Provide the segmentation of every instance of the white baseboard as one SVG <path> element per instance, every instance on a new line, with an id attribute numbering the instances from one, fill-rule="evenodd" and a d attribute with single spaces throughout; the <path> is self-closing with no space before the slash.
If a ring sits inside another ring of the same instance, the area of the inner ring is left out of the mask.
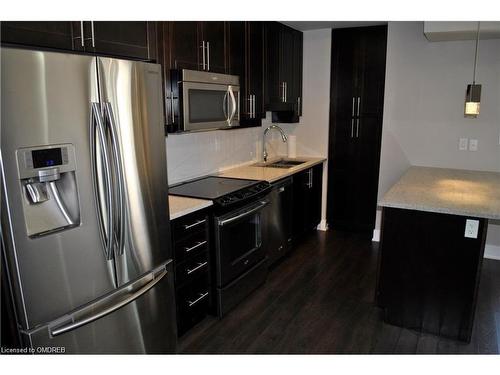
<path id="1" fill-rule="evenodd" d="M 484 258 L 490 259 L 499 260 L 500 260 L 500 246 L 496 246 L 487 244 L 485 245 Z M 380 230 L 376 229 L 373 232 L 372 242 L 379 242 L 380 240 Z"/>
<path id="2" fill-rule="evenodd" d="M 487 244 L 485 245 L 484 258 L 485 258 L 489 259 L 500 260 L 500 246 L 496 246 Z"/>
<path id="3" fill-rule="evenodd" d="M 316 229 L 322 231 L 327 231 L 328 227 L 326 220 L 321 220 L 319 225 L 318 225 Z"/>

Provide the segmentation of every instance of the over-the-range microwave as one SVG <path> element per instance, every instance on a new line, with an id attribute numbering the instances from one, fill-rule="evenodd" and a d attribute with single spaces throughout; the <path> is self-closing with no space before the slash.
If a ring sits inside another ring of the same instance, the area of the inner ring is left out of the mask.
<path id="1" fill-rule="evenodd" d="M 172 84 L 176 92 L 172 93 L 178 97 L 178 116 L 175 126 L 173 130 L 178 132 L 201 131 L 232 128 L 240 126 L 240 95 L 239 76 L 214 73 L 203 71 L 199 71 L 183 69 L 171 72 Z"/>

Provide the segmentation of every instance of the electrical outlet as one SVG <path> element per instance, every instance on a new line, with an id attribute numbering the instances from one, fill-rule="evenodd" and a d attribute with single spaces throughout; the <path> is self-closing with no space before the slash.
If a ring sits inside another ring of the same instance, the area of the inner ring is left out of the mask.
<path id="1" fill-rule="evenodd" d="M 469 151 L 477 151 L 478 149 L 478 140 L 476 139 L 470 139 L 469 142 Z"/>
<path id="2" fill-rule="evenodd" d="M 466 221 L 464 237 L 468 238 L 472 238 L 476 239 L 478 235 L 479 224 L 478 220 L 467 219 Z"/>
<path id="3" fill-rule="evenodd" d="M 462 151 L 463 151 L 467 150 L 468 146 L 468 138 L 460 138 L 459 141 L 459 150 Z"/>

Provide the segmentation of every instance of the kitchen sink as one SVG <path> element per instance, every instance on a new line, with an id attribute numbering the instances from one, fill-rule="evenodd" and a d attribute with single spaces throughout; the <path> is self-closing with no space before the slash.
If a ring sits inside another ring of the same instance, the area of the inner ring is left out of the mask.
<path id="1" fill-rule="evenodd" d="M 298 165 L 305 163 L 307 161 L 297 160 L 293 160 L 282 159 L 272 162 L 262 162 L 254 164 L 254 166 L 264 167 L 277 168 L 291 168 Z"/>

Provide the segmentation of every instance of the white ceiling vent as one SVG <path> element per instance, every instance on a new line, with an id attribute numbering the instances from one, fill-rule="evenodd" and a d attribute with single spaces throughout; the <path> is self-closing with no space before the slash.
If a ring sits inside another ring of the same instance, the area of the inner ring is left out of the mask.
<path id="1" fill-rule="evenodd" d="M 464 22 L 444 21 L 424 21 L 424 34 L 428 40 L 432 42 L 445 41 L 472 40 L 476 40 L 477 26 L 477 22 L 471 21 Z M 481 21 L 480 34 L 480 39 L 500 39 L 500 21 Z"/>

